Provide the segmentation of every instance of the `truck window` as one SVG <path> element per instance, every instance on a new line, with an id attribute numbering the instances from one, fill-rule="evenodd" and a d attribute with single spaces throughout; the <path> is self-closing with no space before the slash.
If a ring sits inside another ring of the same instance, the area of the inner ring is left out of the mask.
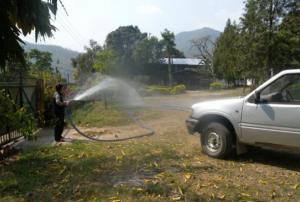
<path id="1" fill-rule="evenodd" d="M 281 77 L 272 83 L 264 89 L 261 92 L 261 100 L 264 102 L 271 103 L 275 103 L 296 104 L 300 104 L 300 74 L 289 74 Z"/>

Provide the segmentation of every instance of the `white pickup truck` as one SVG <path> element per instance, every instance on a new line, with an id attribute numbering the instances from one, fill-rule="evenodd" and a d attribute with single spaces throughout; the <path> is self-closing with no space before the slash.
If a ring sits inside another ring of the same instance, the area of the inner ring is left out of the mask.
<path id="1" fill-rule="evenodd" d="M 247 145 L 251 145 L 263 147 L 282 148 L 300 148 L 300 68 L 293 70 L 285 70 L 274 76 L 248 95 L 241 98 L 227 99 L 197 103 L 192 106 L 192 113 L 186 121 L 187 127 L 190 134 L 199 133 L 203 152 L 212 157 L 219 158 L 224 158 L 233 152 L 242 153 L 246 151 Z"/>

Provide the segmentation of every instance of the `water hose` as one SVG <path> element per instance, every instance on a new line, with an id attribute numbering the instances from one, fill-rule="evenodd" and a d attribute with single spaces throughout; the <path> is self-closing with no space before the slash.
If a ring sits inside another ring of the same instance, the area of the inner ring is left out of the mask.
<path id="1" fill-rule="evenodd" d="M 70 124 L 74 129 L 76 131 L 82 136 L 88 139 L 93 141 L 104 142 L 116 142 L 129 140 L 139 138 L 151 136 L 155 134 L 155 130 L 152 128 L 146 125 L 141 121 L 135 117 L 134 116 L 129 110 L 126 110 L 127 113 L 129 118 L 141 128 L 142 128 L 148 131 L 147 132 L 134 136 L 124 138 L 112 139 L 104 139 L 92 137 L 79 130 L 73 121 L 71 113 L 69 109 L 67 107 L 66 110 L 66 117 L 68 120 Z M 101 136 L 100 134 L 99 136 Z"/>
<path id="2" fill-rule="evenodd" d="M 113 142 L 124 141 L 134 139 L 151 136 L 155 134 L 155 130 L 152 128 L 146 125 L 140 120 L 133 115 L 131 111 L 133 109 L 143 108 L 154 109 L 160 109 L 169 110 L 182 111 L 189 112 L 190 108 L 179 106 L 159 105 L 144 105 L 131 107 L 129 106 L 123 106 L 121 110 L 125 111 L 130 119 L 141 128 L 145 129 L 147 132 L 137 135 L 124 138 L 112 139 L 100 139 L 98 134 L 98 138 L 92 137 L 86 134 L 79 129 L 74 122 L 72 118 L 72 114 L 68 108 L 66 108 L 66 117 L 68 120 L 70 124 L 76 132 L 82 136 L 88 139 L 93 141 L 106 142 Z"/>

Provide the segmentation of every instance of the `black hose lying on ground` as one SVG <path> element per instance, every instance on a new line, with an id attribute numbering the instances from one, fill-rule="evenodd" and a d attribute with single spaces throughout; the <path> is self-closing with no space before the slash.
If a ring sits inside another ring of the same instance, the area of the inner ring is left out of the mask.
<path id="1" fill-rule="evenodd" d="M 82 136 L 86 138 L 94 141 L 105 142 L 113 142 L 124 141 L 139 138 L 155 135 L 155 130 L 152 128 L 146 125 L 141 121 L 134 116 L 131 111 L 132 110 L 140 108 L 157 109 L 169 110 L 182 111 L 188 112 L 192 111 L 190 109 L 185 107 L 179 106 L 155 105 L 141 105 L 143 106 L 127 107 L 129 106 L 124 107 L 123 105 L 122 110 L 123 110 L 127 112 L 129 118 L 135 123 L 142 128 L 148 131 L 148 132 L 138 135 L 125 138 L 111 139 L 104 139 L 92 137 L 84 133 L 78 129 L 74 122 L 73 122 L 71 113 L 67 107 L 66 112 L 66 116 L 69 121 L 70 125 Z"/>
<path id="2" fill-rule="evenodd" d="M 78 129 L 74 122 L 73 122 L 71 113 L 67 107 L 66 112 L 66 116 L 69 121 L 70 125 L 82 136 L 86 138 L 94 141 L 105 142 L 113 142 L 124 141 L 139 138 L 155 135 L 155 130 L 152 128 L 146 125 L 138 119 L 134 117 L 132 113 L 128 110 L 126 110 L 127 113 L 129 118 L 139 126 L 144 129 L 148 131 L 148 132 L 138 135 L 130 137 L 125 138 L 111 139 L 104 139 L 92 137 L 88 135 L 87 135 Z"/>

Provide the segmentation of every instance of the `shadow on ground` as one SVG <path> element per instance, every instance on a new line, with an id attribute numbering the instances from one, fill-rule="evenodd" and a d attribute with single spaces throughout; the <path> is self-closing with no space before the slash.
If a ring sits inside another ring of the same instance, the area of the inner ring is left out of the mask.
<path id="1" fill-rule="evenodd" d="M 253 162 L 268 165 L 284 168 L 288 170 L 300 172 L 300 154 L 298 153 L 294 153 L 286 151 L 280 151 L 270 150 L 258 148 L 250 148 L 248 152 L 242 155 L 236 156 L 230 159 L 239 162 Z"/>

